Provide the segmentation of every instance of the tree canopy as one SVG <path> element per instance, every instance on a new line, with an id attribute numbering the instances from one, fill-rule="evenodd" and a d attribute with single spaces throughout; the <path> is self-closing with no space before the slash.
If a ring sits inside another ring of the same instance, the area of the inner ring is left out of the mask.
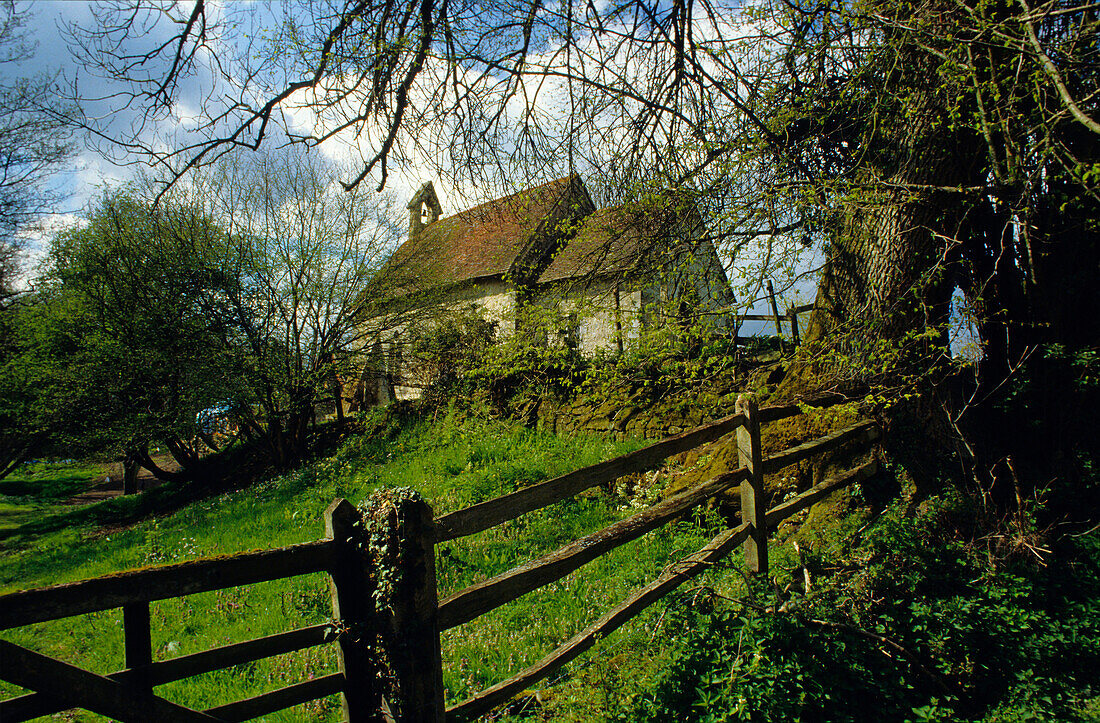
<path id="1" fill-rule="evenodd" d="M 1100 73 L 1097 8 L 1085 0 L 928 0 L 704 2 L 633 0 L 612 4 L 458 0 L 334 0 L 322 3 L 168 5 L 140 0 L 99 3 L 95 25 L 68 28 L 83 67 L 107 84 L 105 100 L 126 111 L 81 119 L 106 152 L 151 163 L 171 184 L 238 151 L 274 144 L 357 154 L 358 164 L 341 175 L 344 188 L 357 193 L 368 179 L 383 187 L 393 168 L 431 168 L 486 195 L 573 172 L 587 174 L 604 201 L 672 189 L 696 203 L 725 259 L 757 257 L 750 277 L 758 285 L 778 268 L 796 266 L 802 247 L 816 247 L 825 259 L 812 338 L 832 330 L 851 351 L 866 342 L 924 346 L 941 362 L 950 356 L 942 334 L 953 294 L 963 293 L 974 315 L 983 353 L 973 400 L 987 400 L 1042 344 L 1086 348 L 1100 336 L 1096 315 L 1076 312 L 1100 305 L 1093 274 L 1100 263 L 1097 221 L 1100 216 Z M 974 406 L 963 402 L 953 423 Z"/>
<path id="2" fill-rule="evenodd" d="M 1090 204 L 1096 201 L 1095 159 L 1089 157 L 1097 132 L 1096 11 L 1087 2 L 1001 3 L 874 2 L 654 3 L 642 0 L 610 4 L 414 0 L 406 3 L 353 1 L 245 7 L 198 2 L 187 7 L 135 1 L 100 4 L 97 27 L 69 29 L 86 68 L 108 79 L 115 100 L 142 111 L 126 133 L 118 133 L 124 115 L 93 125 L 108 150 L 140 154 L 175 178 L 228 152 L 269 143 L 345 146 L 361 155 L 362 164 L 343 178 L 348 189 L 371 177 L 382 185 L 393 165 L 433 167 L 487 190 L 578 171 L 601 177 L 594 185 L 621 197 L 643 183 L 691 191 L 731 253 L 750 239 L 767 246 L 761 266 L 787 263 L 802 243 L 828 243 L 839 235 L 885 239 L 871 253 L 884 260 L 884 269 L 832 252 L 833 299 L 840 303 L 843 287 L 869 286 L 844 303 L 881 317 L 957 244 L 961 225 L 991 196 L 1009 226 L 1029 230 L 1053 176 Z M 895 254 L 891 246 L 906 235 L 932 239 Z M 964 286 L 987 288 L 986 277 Z"/>
<path id="3" fill-rule="evenodd" d="M 224 417 L 267 448 L 277 465 L 291 465 L 307 451 L 307 436 L 320 402 L 331 399 L 336 373 L 361 366 L 366 347 L 355 322 L 363 289 L 382 261 L 394 233 L 384 205 L 338 188 L 334 168 L 315 157 L 273 155 L 245 164 L 224 164 L 178 187 L 154 204 L 154 188 L 139 185 L 106 194 L 81 225 L 59 233 L 51 242 L 48 267 L 35 292 L 11 317 L 16 336 L 4 369 L 5 469 L 37 450 L 65 447 L 71 452 L 123 453 L 162 474 L 146 452 L 152 442 L 167 448 L 187 472 L 196 464 L 202 444 L 211 445 L 206 422 L 211 415 Z"/>

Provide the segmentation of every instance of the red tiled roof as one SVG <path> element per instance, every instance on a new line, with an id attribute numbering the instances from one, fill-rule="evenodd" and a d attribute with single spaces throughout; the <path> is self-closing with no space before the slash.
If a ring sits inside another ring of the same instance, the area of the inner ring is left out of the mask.
<path id="1" fill-rule="evenodd" d="M 399 275 L 405 279 L 397 284 L 407 291 L 423 289 L 504 274 L 509 271 L 532 242 L 542 222 L 552 216 L 557 205 L 570 200 L 574 182 L 580 183 L 575 176 L 561 179 L 499 199 L 493 200 L 452 216 L 440 219 L 428 225 L 398 248 L 387 264 L 387 273 Z"/>

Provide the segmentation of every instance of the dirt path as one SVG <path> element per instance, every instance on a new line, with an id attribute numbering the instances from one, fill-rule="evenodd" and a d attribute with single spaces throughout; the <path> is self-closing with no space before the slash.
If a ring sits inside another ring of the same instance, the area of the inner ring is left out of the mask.
<path id="1" fill-rule="evenodd" d="M 114 497 L 122 496 L 123 490 L 123 476 L 121 463 L 111 464 L 111 473 L 98 480 L 83 492 L 67 500 L 64 504 L 71 505 L 82 505 L 95 503 Z M 137 479 L 138 492 L 159 487 L 163 483 L 154 477 L 150 471 L 140 467 Z M 180 467 L 169 454 L 156 454 L 151 456 L 156 464 L 167 471 L 177 471 Z"/>

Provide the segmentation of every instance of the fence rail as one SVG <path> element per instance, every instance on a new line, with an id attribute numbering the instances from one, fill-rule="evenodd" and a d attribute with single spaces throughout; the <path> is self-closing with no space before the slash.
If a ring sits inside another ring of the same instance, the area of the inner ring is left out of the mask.
<path id="1" fill-rule="evenodd" d="M 378 720 L 382 714 L 403 721 L 460 721 L 479 716 L 562 667 L 662 597 L 741 546 L 750 570 L 767 572 L 767 531 L 836 490 L 863 480 L 878 472 L 874 461 L 835 476 L 768 510 L 763 476 L 816 455 L 878 438 L 875 426 L 868 420 L 764 458 L 759 426 L 802 413 L 804 405 L 827 406 L 843 399 L 833 394 L 801 404 L 758 409 L 751 397 L 739 398 L 735 414 L 621 456 L 435 519 L 428 504 L 415 498 L 403 500 L 386 513 L 400 522 L 397 544 L 402 583 L 382 610 L 376 607 L 376 575 L 361 544 L 365 526 L 375 523 L 345 500 L 336 500 L 325 512 L 326 539 L 299 545 L 130 571 L 78 582 L 0 595 L 0 630 L 121 606 L 125 633 L 125 668 L 104 677 L 0 640 L 0 677 L 36 692 L 0 701 L 0 720 L 13 723 L 79 706 L 124 721 L 243 721 L 339 692 L 347 721 Z M 562 577 L 602 555 L 672 521 L 700 504 L 740 486 L 743 523 L 716 536 L 702 549 L 673 565 L 533 666 L 448 709 L 444 709 L 439 632 L 471 621 L 491 610 Z M 435 577 L 435 545 L 488 529 L 628 474 L 654 469 L 669 457 L 736 432 L 739 466 L 530 562 L 438 600 Z M 333 623 L 293 630 L 162 661 L 152 661 L 148 605 L 152 601 L 317 572 L 331 575 Z M 339 672 L 203 711 L 189 709 L 155 695 L 155 686 L 275 655 L 331 643 L 338 644 Z M 375 648 L 380 640 L 386 659 L 383 664 Z M 382 680 L 392 681 L 386 693 Z"/>
<path id="2" fill-rule="evenodd" d="M 276 549 L 238 554 L 128 571 L 77 582 L 11 593 L 0 597 L 0 630 L 38 622 L 197 593 L 285 578 L 329 569 L 333 548 L 332 540 L 321 540 Z"/>
<path id="3" fill-rule="evenodd" d="M 817 310 L 814 303 L 788 306 L 787 312 L 781 316 L 779 312 L 773 284 L 769 279 L 766 284 L 767 296 L 772 312 L 771 314 L 742 314 L 737 316 L 738 326 L 745 321 L 773 322 L 775 329 L 775 333 L 780 339 L 781 351 L 786 349 L 783 339 L 783 331 L 782 324 L 785 319 L 790 326 L 791 338 L 795 347 L 801 344 L 798 315 L 803 313 Z M 737 336 L 734 340 L 738 343 L 751 338 Z"/>
<path id="4" fill-rule="evenodd" d="M 521 515 L 564 500 L 588 489 L 611 482 L 625 475 L 650 470 L 659 465 L 667 458 L 718 439 L 733 431 L 743 423 L 741 415 L 735 414 L 668 438 L 628 454 L 572 472 L 567 474 L 440 517 L 435 522 L 437 542 L 443 542 L 479 532 L 516 518 Z"/>
<path id="5" fill-rule="evenodd" d="M 147 684 L 151 687 L 281 654 L 321 645 L 336 639 L 334 626 L 327 624 L 321 624 L 246 641 L 150 664 L 147 669 Z M 54 714 L 72 707 L 59 700 L 42 693 L 32 693 L 3 701 L 0 705 L 0 720 L 7 721 L 24 720 Z M 104 676 L 119 683 L 129 683 L 135 671 L 124 669 Z"/>
<path id="6" fill-rule="evenodd" d="M 746 470 L 742 469 L 721 475 L 705 483 L 692 488 L 648 509 L 575 541 L 547 555 L 453 594 L 440 603 L 440 627 L 445 630 L 470 621 L 529 592 L 555 581 L 611 550 L 664 525 L 702 503 L 731 488 L 748 477 Z"/>
<path id="7" fill-rule="evenodd" d="M 737 527 L 723 532 L 714 538 L 703 548 L 678 563 L 670 570 L 663 573 L 653 582 L 643 587 L 533 666 L 469 699 L 447 709 L 448 720 L 466 720 L 485 713 L 508 700 L 517 693 L 552 674 L 590 648 L 600 639 L 611 633 L 683 583 L 699 574 L 740 546 L 748 536 L 749 525 L 745 523 Z"/>

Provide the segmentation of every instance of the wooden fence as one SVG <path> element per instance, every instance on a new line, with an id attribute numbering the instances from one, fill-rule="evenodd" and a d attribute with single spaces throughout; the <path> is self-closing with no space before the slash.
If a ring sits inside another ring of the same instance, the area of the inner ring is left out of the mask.
<path id="1" fill-rule="evenodd" d="M 737 317 L 739 322 L 752 321 L 772 322 L 775 327 L 775 335 L 783 339 L 783 325 L 784 319 L 788 323 L 793 344 L 798 347 L 801 343 L 798 315 L 815 309 L 815 305 L 811 304 L 789 307 L 785 315 L 781 315 L 778 310 L 771 282 L 768 282 L 768 288 L 773 314 L 745 314 Z M 752 338 L 737 336 L 738 342 Z"/>
<path id="2" fill-rule="evenodd" d="M 369 528 L 378 523 L 345 500 L 337 500 L 325 511 L 326 539 L 292 546 L 150 568 L 0 596 L 0 630 L 118 607 L 123 608 L 125 668 L 104 677 L 0 639 L 0 678 L 36 692 L 0 701 L 0 721 L 13 723 L 78 706 L 123 721 L 243 721 L 340 692 L 346 720 L 463 721 L 482 715 L 567 664 L 641 611 L 742 545 L 751 570 L 767 572 L 767 531 L 833 491 L 872 476 L 878 469 L 873 461 L 829 479 L 769 510 L 765 509 L 764 475 L 849 443 L 867 443 L 878 437 L 874 424 L 868 420 L 764 458 L 760 441 L 760 425 L 802 413 L 797 405 L 758 409 L 752 398 L 741 397 L 735 414 L 616 458 L 434 519 L 430 507 L 413 494 L 388 505 L 383 513 L 398 522 L 395 544 L 400 580 L 388 590 L 384 606 L 375 604 L 384 582 L 371 563 Z M 672 566 L 530 668 L 450 708 L 445 707 L 439 632 L 468 622 L 535 589 L 559 579 L 606 552 L 674 520 L 708 500 L 739 485 L 742 504 L 742 524 L 722 532 L 701 549 Z M 485 530 L 625 475 L 653 469 L 669 457 L 723 437 L 735 431 L 740 466 L 530 562 L 437 600 L 434 545 Z M 162 661 L 151 659 L 149 602 L 316 572 L 328 572 L 331 578 L 333 623 L 316 625 Z M 325 644 L 337 644 L 340 671 L 205 711 L 186 708 L 154 694 L 155 686 L 263 658 Z"/>

